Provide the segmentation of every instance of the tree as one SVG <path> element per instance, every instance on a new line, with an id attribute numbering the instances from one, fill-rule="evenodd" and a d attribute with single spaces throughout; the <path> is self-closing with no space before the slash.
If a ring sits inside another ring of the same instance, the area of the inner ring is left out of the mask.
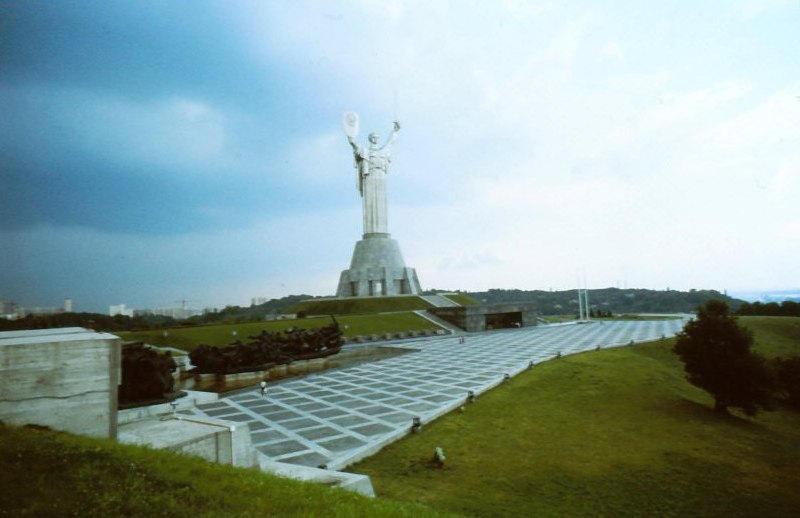
<path id="1" fill-rule="evenodd" d="M 800 357 L 792 357 L 787 359 L 780 358 L 776 358 L 770 362 L 774 371 L 777 396 L 788 404 L 800 411 Z"/>
<path id="2" fill-rule="evenodd" d="M 751 350 L 753 340 L 752 335 L 747 329 L 740 327 L 730 314 L 727 304 L 720 300 L 710 300 L 698 308 L 698 318 L 689 322 L 678 336 L 674 351 L 683 362 L 689 382 L 707 391 L 715 398 L 715 411 L 727 413 L 729 407 L 741 408 L 747 415 L 754 415 L 760 407 L 768 410 L 770 398 L 770 377 L 763 358 Z"/>
<path id="3" fill-rule="evenodd" d="M 161 353 L 145 346 L 140 342 L 123 344 L 122 350 L 121 373 L 121 382 L 118 390 L 120 402 L 124 404 L 150 400 L 159 400 L 174 390 L 174 379 L 171 374 L 177 369 L 176 363 L 169 352 Z"/>

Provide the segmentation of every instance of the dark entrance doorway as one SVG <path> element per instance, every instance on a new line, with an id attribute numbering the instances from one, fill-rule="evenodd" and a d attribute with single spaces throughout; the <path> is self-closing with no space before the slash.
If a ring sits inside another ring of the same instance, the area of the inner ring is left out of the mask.
<path id="1" fill-rule="evenodd" d="M 502 313 L 486 314 L 486 329 L 489 330 L 494 329 L 515 328 L 522 327 L 522 312 L 508 312 L 506 313 Z"/>

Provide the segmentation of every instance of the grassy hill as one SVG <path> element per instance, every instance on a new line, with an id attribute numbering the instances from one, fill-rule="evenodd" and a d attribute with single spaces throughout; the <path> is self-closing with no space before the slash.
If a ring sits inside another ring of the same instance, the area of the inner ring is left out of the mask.
<path id="1" fill-rule="evenodd" d="M 401 296 L 395 297 L 356 298 L 350 299 L 324 299 L 303 301 L 293 305 L 287 309 L 287 313 L 296 313 L 304 310 L 308 315 L 338 315 L 420 310 L 430 308 L 431 304 L 417 296 Z"/>
<path id="2" fill-rule="evenodd" d="M 441 295 L 463 306 L 476 305 L 480 303 L 477 299 L 465 293 L 443 293 Z"/>
<path id="3" fill-rule="evenodd" d="M 383 499 L 372 499 L 343 490 L 276 477 L 254 470 L 217 465 L 195 458 L 177 454 L 43 430 L 7 427 L 0 424 L 0 514 L 11 516 L 250 516 L 262 518 L 266 516 L 431 516 L 439 514 L 422 506 Z"/>
<path id="4" fill-rule="evenodd" d="M 238 339 L 245 340 L 248 335 L 259 334 L 262 330 L 275 331 L 292 327 L 315 328 L 330 324 L 330 317 L 254 322 L 248 323 L 208 325 L 166 329 L 123 332 L 115 333 L 124 340 L 141 341 L 154 345 L 168 345 L 189 351 L 201 344 L 214 345 L 224 345 Z M 435 324 L 411 312 L 368 315 L 345 315 L 336 317 L 343 329 L 345 336 L 367 335 L 414 330 L 439 329 Z M 167 336 L 163 336 L 166 330 Z M 235 331 L 236 335 L 231 334 Z"/>
<path id="5" fill-rule="evenodd" d="M 755 345 L 755 350 L 767 356 L 785 356 L 800 355 L 800 317 L 743 316 L 739 316 L 736 321 L 754 331 Z"/>
<path id="6" fill-rule="evenodd" d="M 378 496 L 426 504 L 432 508 L 473 515 L 546 516 L 599 515 L 790 516 L 800 514 L 800 414 L 784 410 L 760 414 L 755 419 L 740 415 L 721 417 L 712 411 L 710 396 L 686 382 L 680 361 L 671 352 L 671 341 L 580 354 L 541 364 L 478 399 L 462 413 L 454 412 L 425 427 L 422 432 L 392 445 L 351 469 L 371 476 Z M 748 317 L 739 320 L 755 332 L 758 351 L 766 355 L 800 354 L 800 319 Z M 448 459 L 445 469 L 433 469 L 428 462 L 436 446 L 442 446 Z"/>
<path id="7" fill-rule="evenodd" d="M 715 290 L 692 290 L 688 291 L 666 290 L 631 289 L 606 288 L 589 290 L 589 301 L 593 309 L 609 310 L 616 314 L 621 313 L 662 313 L 693 312 L 700 305 L 711 299 L 725 300 L 734 311 L 744 302 L 727 296 Z M 492 303 L 505 302 L 524 302 L 535 303 L 539 313 L 545 315 L 578 314 L 577 290 L 552 291 L 536 290 L 517 290 L 493 289 L 482 292 L 470 292 L 469 295 L 482 302 Z"/>

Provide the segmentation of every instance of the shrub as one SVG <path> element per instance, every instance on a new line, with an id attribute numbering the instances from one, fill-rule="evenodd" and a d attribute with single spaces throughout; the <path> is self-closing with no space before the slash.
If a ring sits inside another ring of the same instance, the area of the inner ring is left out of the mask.
<path id="1" fill-rule="evenodd" d="M 750 350 L 754 341 L 751 333 L 738 325 L 729 312 L 727 304 L 719 300 L 710 300 L 698 309 L 698 317 L 688 323 L 678 336 L 674 351 L 683 361 L 688 380 L 693 384 L 709 392 L 715 399 L 715 410 L 726 413 L 729 407 L 741 408 L 747 415 L 754 415 L 759 408 L 769 409 L 771 381 L 763 358 Z"/>

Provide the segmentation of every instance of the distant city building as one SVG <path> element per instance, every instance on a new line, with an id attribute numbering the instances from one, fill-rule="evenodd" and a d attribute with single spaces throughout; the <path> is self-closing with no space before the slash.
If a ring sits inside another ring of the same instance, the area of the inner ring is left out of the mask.
<path id="1" fill-rule="evenodd" d="M 70 298 L 66 298 L 65 300 L 64 298 L 63 310 L 65 313 L 69 313 L 73 312 L 73 300 Z"/>
<path id="2" fill-rule="evenodd" d="M 62 308 L 48 307 L 31 307 L 27 308 L 23 307 L 18 307 L 17 312 L 20 318 L 28 315 L 41 316 L 54 314 L 62 312 Z"/>
<path id="3" fill-rule="evenodd" d="M 263 304 L 269 301 L 270 300 L 266 297 L 255 297 L 251 298 L 251 306 L 254 306 Z"/>
<path id="4" fill-rule="evenodd" d="M 167 316 L 179 320 L 186 319 L 196 315 L 201 314 L 199 310 L 182 306 L 180 307 L 157 308 L 150 310 L 152 315 Z"/>
<path id="5" fill-rule="evenodd" d="M 62 307 L 22 307 L 12 301 L 2 299 L 0 302 L 0 318 L 11 320 L 22 318 L 29 315 L 38 316 L 48 315 L 60 313 L 64 311 Z"/>
<path id="6" fill-rule="evenodd" d="M 10 300 L 0 299 L 0 318 L 10 320 L 14 320 L 19 317 L 18 311 L 18 307 L 16 303 Z"/>
<path id="7" fill-rule="evenodd" d="M 134 316 L 134 310 L 131 308 L 127 308 L 125 303 L 121 304 L 115 305 L 109 305 L 109 315 L 112 316 L 121 315 L 130 317 Z"/>
<path id="8" fill-rule="evenodd" d="M 132 312 L 129 316 L 139 317 L 144 316 L 164 316 L 173 318 L 179 320 L 184 319 L 201 314 L 201 311 L 193 308 L 189 308 L 184 305 L 180 307 L 150 308 L 134 309 L 127 309 Z M 202 312 L 210 311 L 208 308 Z"/>
<path id="9" fill-rule="evenodd" d="M 15 302 L 8 300 L 0 299 L 0 314 L 8 314 L 17 312 L 17 305 Z"/>

